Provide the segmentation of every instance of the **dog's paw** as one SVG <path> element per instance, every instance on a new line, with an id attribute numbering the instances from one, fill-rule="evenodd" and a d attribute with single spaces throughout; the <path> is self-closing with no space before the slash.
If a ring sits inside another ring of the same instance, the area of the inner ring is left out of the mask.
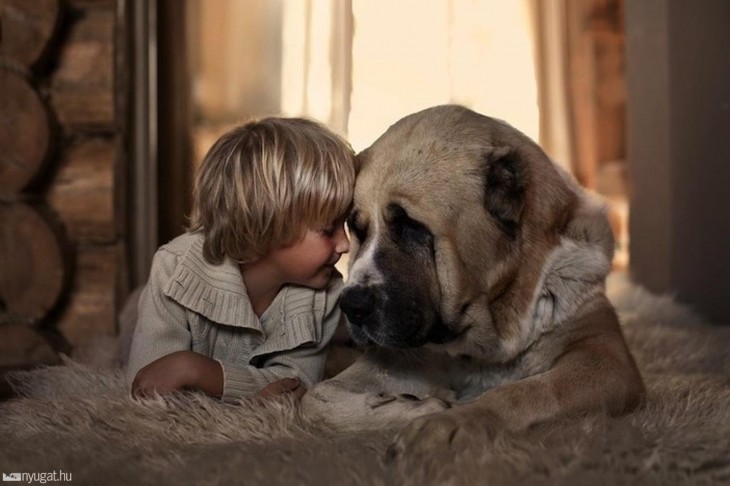
<path id="1" fill-rule="evenodd" d="M 409 409 L 411 414 L 414 418 L 426 415 L 430 415 L 447 410 L 452 406 L 447 402 L 435 397 L 429 397 L 421 399 L 409 394 L 401 394 L 396 397 L 399 402 Z"/>
<path id="2" fill-rule="evenodd" d="M 369 394 L 365 398 L 365 404 L 372 409 L 377 409 L 386 405 L 406 417 L 413 418 L 446 410 L 450 408 L 450 404 L 445 401 L 435 397 L 429 397 L 422 399 L 410 394 L 403 394 L 393 395 L 382 392 Z"/>
<path id="3" fill-rule="evenodd" d="M 374 409 L 395 401 L 397 400 L 396 396 L 388 394 L 383 392 L 379 393 L 366 394 L 365 398 L 365 403 L 370 409 Z"/>
<path id="4" fill-rule="evenodd" d="M 459 417 L 453 414 L 442 413 L 434 415 L 416 418 L 397 434 L 395 439 L 387 451 L 387 458 L 391 460 L 398 459 L 405 455 L 422 457 L 429 456 L 434 453 L 438 453 L 449 447 L 459 434 L 463 434 L 464 425 Z"/>
<path id="5" fill-rule="evenodd" d="M 452 410 L 417 418 L 411 422 L 398 434 L 387 452 L 387 460 L 399 460 L 405 458 L 419 462 L 436 457 L 440 457 L 449 452 L 454 453 L 468 446 L 471 441 L 478 440 L 483 440 L 493 435 L 497 425 L 489 413 L 482 417 L 475 417 L 461 412 L 458 408 Z"/>

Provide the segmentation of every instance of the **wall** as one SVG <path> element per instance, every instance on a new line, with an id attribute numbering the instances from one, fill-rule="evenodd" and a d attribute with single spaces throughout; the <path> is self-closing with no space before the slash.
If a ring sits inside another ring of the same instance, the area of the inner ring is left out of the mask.
<path id="1" fill-rule="evenodd" d="M 680 301 L 688 303 L 714 322 L 730 323 L 730 213 L 727 209 L 730 183 L 730 145 L 727 141 L 730 131 L 730 62 L 727 51 L 730 41 L 730 3 L 725 0 L 704 0 L 700 2 L 687 2 L 680 0 L 646 0 L 626 3 L 629 102 L 628 107 L 628 143 L 632 185 L 630 209 L 630 266 L 632 278 L 653 291 L 674 293 Z"/>
<path id="2" fill-rule="evenodd" d="M 48 147 L 42 165 L 34 176 L 12 188 L 4 186 L 0 199 L 5 214 L 12 214 L 11 209 L 31 208 L 39 214 L 37 229 L 49 227 L 49 246 L 40 252 L 36 248 L 40 238 L 31 234 L 23 244 L 5 244 L 19 239 L 18 228 L 31 226 L 32 219 L 27 217 L 1 227 L 0 259 L 4 285 L 1 290 L 3 303 L 0 313 L 0 367 L 14 367 L 57 362 L 57 352 L 73 353 L 92 344 L 99 336 L 113 336 L 116 332 L 116 315 L 121 299 L 127 294 L 126 255 L 124 239 L 124 154 L 118 98 L 117 55 L 121 52 L 115 0 L 83 0 L 32 2 L 8 0 L 0 4 L 0 21 L 3 32 L 0 38 L 0 59 L 4 78 L 10 83 L 20 80 L 35 94 L 48 117 Z M 7 91 L 1 88 L 0 119 L 6 121 L 12 117 L 30 118 L 26 106 L 14 106 Z M 44 281 L 57 279 L 59 283 L 52 300 L 24 308 L 18 303 L 22 299 L 38 299 Z M 1 139 L 0 152 L 9 149 L 23 155 L 41 139 Z M 31 44 L 40 46 L 38 55 L 25 59 Z"/>

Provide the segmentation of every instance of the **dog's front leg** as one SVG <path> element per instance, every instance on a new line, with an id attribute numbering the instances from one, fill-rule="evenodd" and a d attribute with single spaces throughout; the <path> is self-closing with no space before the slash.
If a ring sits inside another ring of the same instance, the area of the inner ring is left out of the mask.
<path id="1" fill-rule="evenodd" d="M 446 393 L 432 375 L 412 372 L 410 360 L 399 360 L 394 364 L 392 355 L 388 357 L 388 366 L 384 367 L 378 352 L 375 351 L 365 355 L 344 371 L 333 378 L 319 383 L 303 397 L 301 404 L 302 413 L 307 419 L 328 425 L 339 430 L 360 430 L 394 428 L 399 427 L 418 417 L 448 409 L 453 398 Z"/>
<path id="2" fill-rule="evenodd" d="M 576 413 L 604 411 L 616 415 L 629 411 L 641 401 L 644 391 L 643 383 L 616 322 L 609 322 L 604 325 L 590 327 L 598 330 L 571 343 L 549 370 L 488 391 L 473 401 L 438 414 L 414 420 L 398 434 L 389 452 L 392 457 L 406 454 L 419 460 L 450 448 L 457 450 L 475 437 L 492 435 L 501 430 L 524 430 L 533 425 Z M 594 319 L 616 319 L 611 309 L 600 309 L 582 318 L 587 321 Z"/>

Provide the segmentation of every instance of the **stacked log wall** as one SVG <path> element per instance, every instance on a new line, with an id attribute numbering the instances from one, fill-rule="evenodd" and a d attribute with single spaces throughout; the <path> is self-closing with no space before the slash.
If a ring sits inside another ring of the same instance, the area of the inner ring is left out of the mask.
<path id="1" fill-rule="evenodd" d="M 57 362 L 59 352 L 72 354 L 93 344 L 98 338 L 117 334 L 116 314 L 127 293 L 124 232 L 124 170 L 122 126 L 116 103 L 119 66 L 114 65 L 118 57 L 116 2 L 108 0 L 0 0 L 0 85 L 0 128 L 4 128 L 17 118 L 34 118 L 2 89 L 10 83 L 26 83 L 48 116 L 48 148 L 35 174 L 28 176 L 13 175 L 12 168 L 29 164 L 41 149 L 41 139 L 28 128 L 0 136 L 0 152 L 12 149 L 15 160 L 8 160 L 7 151 L 0 159 L 0 217 L 5 214 L 0 232 L 0 344 L 0 367 L 24 367 Z M 58 253 L 55 271 L 60 274 L 57 296 L 40 301 L 40 294 L 29 282 L 42 282 L 48 278 L 54 251 Z M 20 227 L 31 225 L 28 215 L 20 222 L 10 220 L 21 211 L 32 211 L 48 230 L 46 248 L 37 248 L 43 231 L 26 229 L 22 235 Z M 24 299 L 37 299 L 36 305 L 19 302 L 20 290 L 27 289 Z M 46 351 L 39 357 L 39 346 Z"/>

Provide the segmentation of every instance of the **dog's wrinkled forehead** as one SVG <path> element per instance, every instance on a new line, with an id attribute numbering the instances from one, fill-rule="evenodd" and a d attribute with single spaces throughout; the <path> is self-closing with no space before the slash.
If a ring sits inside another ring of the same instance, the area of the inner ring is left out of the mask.
<path id="1" fill-rule="evenodd" d="M 460 194 L 459 202 L 466 203 L 480 201 L 483 195 L 479 174 L 485 156 L 489 154 L 493 144 L 492 126 L 499 123 L 458 106 L 440 106 L 405 117 L 392 126 L 366 150 L 358 155 L 358 176 L 355 192 L 355 207 L 375 218 L 377 213 L 383 214 L 388 205 L 395 202 L 407 208 L 418 208 L 426 211 L 437 206 L 443 211 L 449 210 L 441 205 L 454 203 L 453 193 Z"/>
<path id="2" fill-rule="evenodd" d="M 448 123 L 443 119 L 439 125 L 428 117 L 420 118 L 413 115 L 403 119 L 391 127 L 363 153 L 359 157 L 360 171 L 369 172 L 368 180 L 376 179 L 389 181 L 389 185 L 394 185 L 392 177 L 399 177 L 404 182 L 409 182 L 412 178 L 433 175 L 433 171 L 444 165 L 439 161 L 450 160 L 452 166 L 469 155 L 478 154 L 483 148 L 479 140 L 472 136 L 466 143 L 460 142 L 461 134 L 455 121 Z"/>

